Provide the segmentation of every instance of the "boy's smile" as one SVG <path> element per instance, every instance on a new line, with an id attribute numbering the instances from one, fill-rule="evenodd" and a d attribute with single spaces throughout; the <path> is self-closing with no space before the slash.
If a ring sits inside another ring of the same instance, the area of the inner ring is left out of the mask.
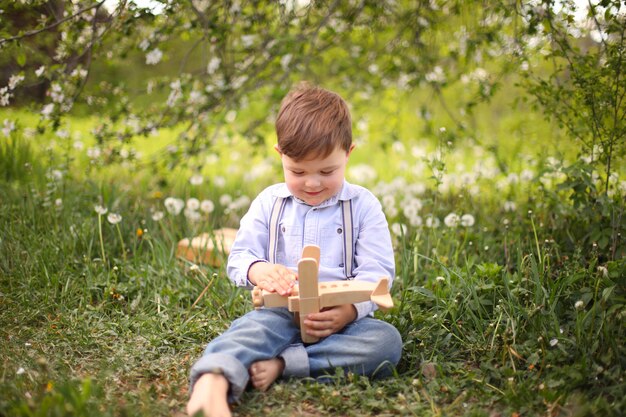
<path id="1" fill-rule="evenodd" d="M 354 146 L 353 144 L 348 152 L 340 148 L 336 148 L 331 154 L 324 158 L 320 157 L 296 161 L 284 154 L 282 154 L 276 146 L 276 150 L 280 153 L 283 166 L 285 181 L 290 192 L 295 196 L 311 206 L 317 206 L 338 193 L 341 189 L 343 185 L 345 169 L 349 156 Z"/>

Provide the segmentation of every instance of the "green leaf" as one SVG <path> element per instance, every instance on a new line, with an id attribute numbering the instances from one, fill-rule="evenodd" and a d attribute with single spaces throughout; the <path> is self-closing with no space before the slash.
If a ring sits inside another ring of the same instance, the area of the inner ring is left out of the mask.
<path id="1" fill-rule="evenodd" d="M 24 67 L 26 63 L 26 55 L 23 50 L 18 50 L 17 54 L 16 59 L 17 62 L 20 67 Z"/>

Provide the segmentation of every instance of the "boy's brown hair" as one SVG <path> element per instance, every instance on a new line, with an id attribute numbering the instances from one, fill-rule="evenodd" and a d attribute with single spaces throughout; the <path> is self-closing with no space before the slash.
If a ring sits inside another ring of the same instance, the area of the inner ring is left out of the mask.
<path id="1" fill-rule="evenodd" d="M 303 83 L 299 85 L 284 98 L 275 124 L 278 141 L 278 148 L 281 153 L 296 161 L 312 157 L 318 157 L 325 158 L 338 148 L 343 149 L 348 152 L 352 143 L 351 116 L 346 102 L 337 94 L 322 88 Z"/>

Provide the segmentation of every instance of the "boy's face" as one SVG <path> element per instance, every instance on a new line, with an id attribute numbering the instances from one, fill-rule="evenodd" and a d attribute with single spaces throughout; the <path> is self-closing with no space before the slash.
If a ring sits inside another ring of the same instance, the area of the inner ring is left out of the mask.
<path id="1" fill-rule="evenodd" d="M 354 146 L 353 144 L 348 152 L 337 147 L 331 154 L 324 158 L 318 157 L 297 161 L 281 153 L 279 149 L 275 147 L 281 156 L 285 180 L 287 187 L 292 194 L 312 206 L 316 206 L 335 195 L 341 190 L 343 184 L 346 165 L 350 154 Z"/>

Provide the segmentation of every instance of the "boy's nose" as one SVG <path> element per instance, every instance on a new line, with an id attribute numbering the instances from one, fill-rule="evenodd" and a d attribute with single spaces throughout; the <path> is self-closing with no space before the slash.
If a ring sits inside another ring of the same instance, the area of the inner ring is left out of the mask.
<path id="1" fill-rule="evenodd" d="M 320 180 L 315 177 L 308 177 L 305 181 L 305 186 L 308 187 L 312 187 L 310 188 L 316 187 L 320 185 Z"/>

